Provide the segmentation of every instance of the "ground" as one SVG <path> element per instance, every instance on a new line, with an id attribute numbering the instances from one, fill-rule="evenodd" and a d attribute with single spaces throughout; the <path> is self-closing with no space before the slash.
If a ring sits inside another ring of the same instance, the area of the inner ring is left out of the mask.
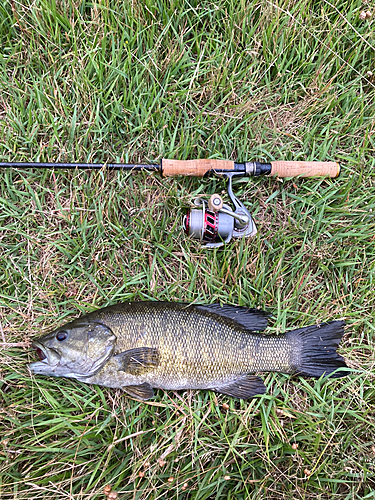
<path id="1" fill-rule="evenodd" d="M 375 142 L 374 127 L 374 32 L 375 4 L 370 1 L 216 1 L 25 0 L 4 2 L 0 7 L 0 149 L 2 161 L 77 161 L 157 163 L 161 159 L 222 158 L 241 161 L 309 160 L 342 162 L 342 173 L 337 179 L 276 179 L 236 180 L 233 190 L 251 212 L 259 230 L 255 238 L 231 243 L 221 250 L 207 251 L 184 236 L 181 218 L 195 197 L 226 192 L 222 179 L 166 178 L 147 173 L 1 169 L 0 196 L 0 463 L 0 499 L 102 499 L 109 484 L 121 499 L 189 498 L 194 499 L 375 499 L 374 281 Z M 85 312 L 123 300 L 155 300 L 217 302 L 263 308 L 271 313 L 268 333 L 278 334 L 289 329 L 331 320 L 346 319 L 346 333 L 339 349 L 353 372 L 340 380 L 309 380 L 277 374 L 264 374 L 268 393 L 247 403 L 209 392 L 158 392 L 155 399 L 142 404 L 117 391 L 65 380 L 31 377 L 25 365 L 36 358 L 29 346 L 33 338 Z"/>

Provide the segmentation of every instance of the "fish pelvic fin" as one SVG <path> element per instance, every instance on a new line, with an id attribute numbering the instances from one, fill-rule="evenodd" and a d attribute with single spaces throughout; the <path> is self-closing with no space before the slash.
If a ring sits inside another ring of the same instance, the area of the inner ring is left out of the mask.
<path id="1" fill-rule="evenodd" d="M 148 383 L 142 383 L 144 384 L 122 387 L 122 389 L 128 394 L 136 399 L 142 400 L 146 400 L 150 399 L 154 396 L 154 392 L 150 384 Z"/>
<path id="2" fill-rule="evenodd" d="M 336 350 L 344 333 L 345 321 L 334 321 L 318 325 L 314 325 L 289 332 L 286 335 L 296 341 L 300 348 L 299 352 L 296 357 L 299 360 L 295 369 L 296 374 L 313 377 L 328 376 L 334 378 L 344 377 L 348 374 L 348 370 L 336 371 L 341 368 L 347 368 L 344 358 L 336 352 Z"/>
<path id="3" fill-rule="evenodd" d="M 157 367 L 159 363 L 159 350 L 155 348 L 145 347 L 139 347 L 141 348 L 136 348 L 125 351 L 118 354 L 114 357 L 118 363 L 119 369 L 132 375 L 141 375 Z"/>
<path id="4" fill-rule="evenodd" d="M 229 384 L 222 386 L 213 388 L 214 391 L 237 398 L 242 399 L 249 399 L 255 396 L 264 394 L 266 392 L 266 388 L 262 379 L 256 376 L 250 375 L 246 375 L 237 379 Z"/>

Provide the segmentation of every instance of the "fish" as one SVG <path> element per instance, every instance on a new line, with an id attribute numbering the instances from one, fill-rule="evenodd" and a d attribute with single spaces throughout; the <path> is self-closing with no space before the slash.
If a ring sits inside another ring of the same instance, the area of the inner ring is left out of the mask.
<path id="1" fill-rule="evenodd" d="M 267 326 L 269 314 L 259 309 L 217 304 L 194 304 L 175 302 L 149 301 L 121 303 L 102 308 L 82 316 L 35 340 L 33 345 L 40 360 L 29 364 L 31 372 L 38 375 L 72 378 L 85 383 L 114 388 L 120 388 L 133 398 L 146 401 L 154 396 L 154 389 L 173 390 L 210 390 L 244 400 L 266 393 L 266 387 L 258 372 L 274 372 L 311 377 L 341 377 L 347 375 L 345 359 L 336 350 L 344 333 L 344 321 L 334 321 L 292 330 L 280 335 L 268 335 L 263 333 Z"/>

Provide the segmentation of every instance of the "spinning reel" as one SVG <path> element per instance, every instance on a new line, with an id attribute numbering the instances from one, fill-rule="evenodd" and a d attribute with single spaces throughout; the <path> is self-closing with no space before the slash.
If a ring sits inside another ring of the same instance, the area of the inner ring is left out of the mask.
<path id="1" fill-rule="evenodd" d="M 232 190 L 232 177 L 237 174 L 234 172 L 229 172 L 222 175 L 228 179 L 227 192 L 235 208 L 234 212 L 229 205 L 224 204 L 221 196 L 217 194 L 213 194 L 208 201 L 202 198 L 198 198 L 194 200 L 194 205 L 201 208 L 190 209 L 184 218 L 183 224 L 185 231 L 190 237 L 200 240 L 205 248 L 217 248 L 227 243 L 233 238 L 251 237 L 257 233 L 256 227 L 251 215 L 244 205 L 234 194 Z"/>

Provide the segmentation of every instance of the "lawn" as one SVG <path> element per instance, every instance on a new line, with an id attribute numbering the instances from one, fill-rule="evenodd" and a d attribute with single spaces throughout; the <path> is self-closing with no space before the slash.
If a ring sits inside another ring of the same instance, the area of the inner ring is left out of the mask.
<path id="1" fill-rule="evenodd" d="M 375 322 L 375 157 L 375 3 L 358 0 L 259 0 L 168 0 L 4 0 L 0 6 L 0 161 L 140 162 L 153 164 L 161 159 L 221 158 L 242 161 L 309 160 L 342 162 L 342 173 L 337 179 L 242 179 L 234 182 L 234 191 L 251 212 L 259 230 L 255 238 L 235 241 L 221 249 L 209 251 L 185 237 L 181 218 L 195 197 L 225 192 L 225 182 L 218 178 L 166 178 L 144 172 L 0 169 L 0 499 L 105 500 L 104 487 L 110 485 L 120 499 L 272 499 L 375 499 Z M 336 380 L 315 380 L 276 374 L 263 374 L 268 393 L 247 402 L 206 391 L 157 392 L 155 399 L 142 403 L 116 391 L 68 380 L 31 376 L 25 364 L 36 359 L 29 345 L 35 337 L 88 311 L 124 300 L 159 300 L 233 304 L 266 309 L 271 314 L 268 334 L 321 322 L 346 319 L 346 333 L 339 350 L 352 370 L 349 377 Z"/>

